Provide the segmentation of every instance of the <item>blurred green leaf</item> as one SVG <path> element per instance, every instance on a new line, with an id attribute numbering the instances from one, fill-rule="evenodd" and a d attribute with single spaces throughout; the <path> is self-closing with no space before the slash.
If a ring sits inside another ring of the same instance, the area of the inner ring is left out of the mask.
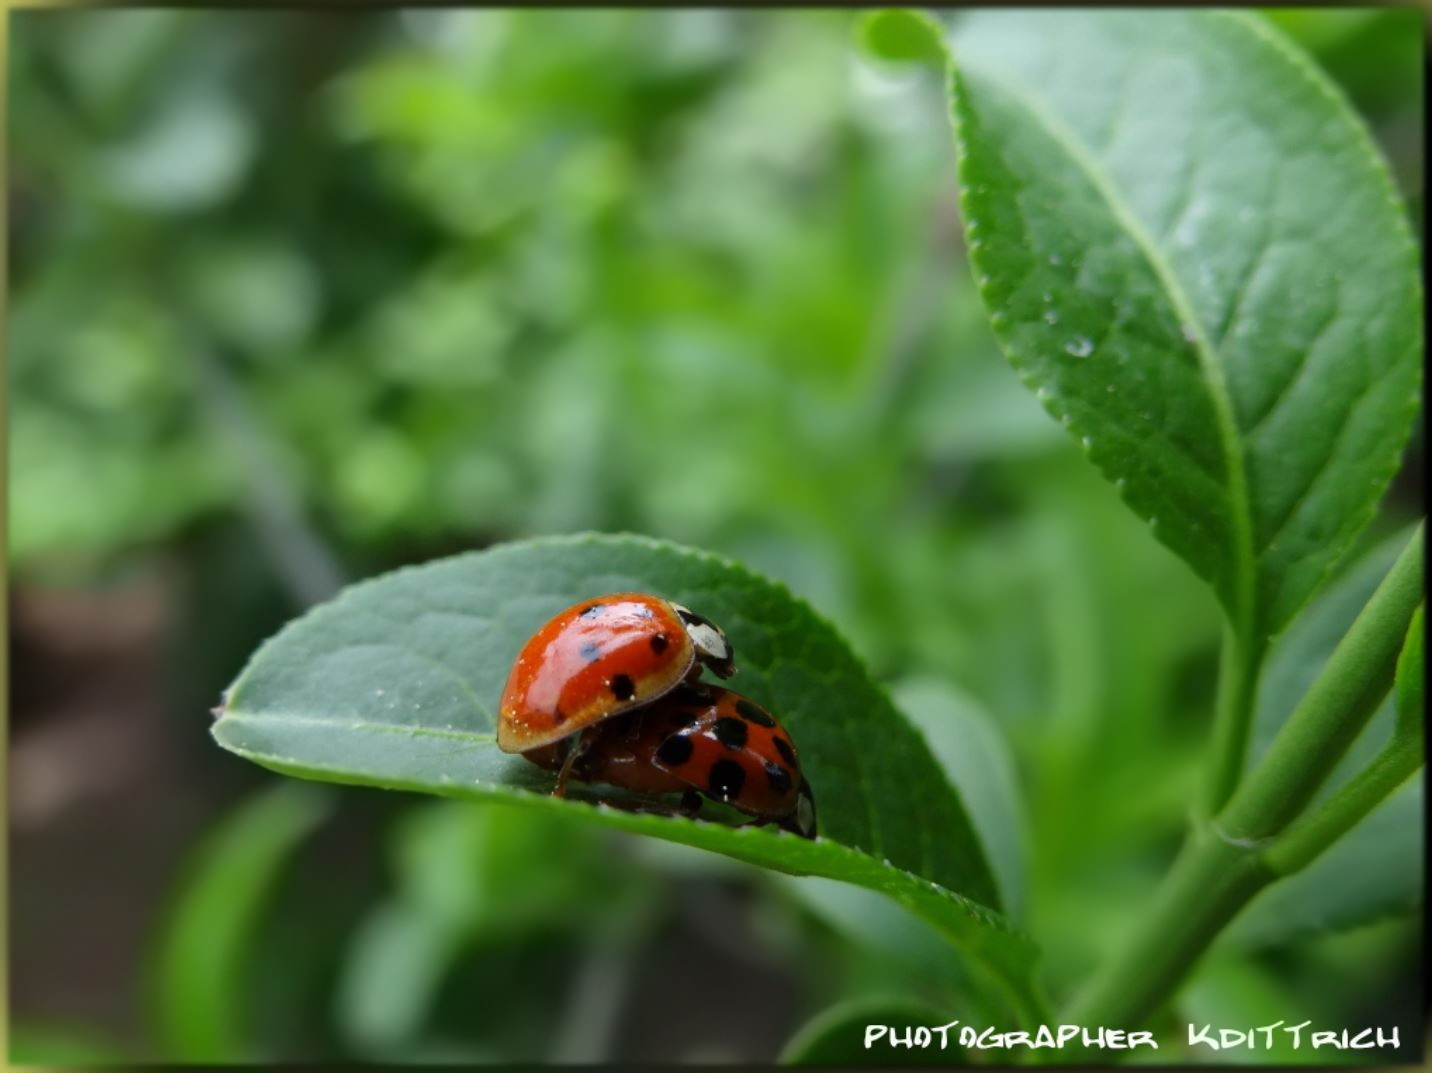
<path id="1" fill-rule="evenodd" d="M 1025 879 L 1026 833 L 1021 794 L 1007 740 L 977 702 L 935 677 L 902 680 L 892 691 L 892 700 L 923 736 L 967 808 L 993 870 L 1009 917 L 1019 920 L 1025 903 Z"/>
<path id="2" fill-rule="evenodd" d="M 1187 1046 L 1188 1025 L 1212 1026 L 1214 1038 L 1221 1027 L 1270 1025 L 1285 1021 L 1294 1025 L 1304 1018 L 1289 1017 L 1287 992 L 1281 981 L 1267 967 L 1242 959 L 1214 956 L 1198 971 L 1177 999 L 1178 1015 L 1183 1020 L 1175 1028 L 1173 1053 L 1159 1060 L 1177 1064 L 1186 1059 L 1190 1064 L 1207 1062 L 1216 1053 L 1204 1045 Z M 1325 1052 L 1311 1051 L 1305 1038 L 1301 1047 L 1294 1050 L 1290 1033 L 1273 1033 L 1271 1048 L 1259 1050 L 1259 1063 L 1295 1065 L 1328 1060 Z"/>
<path id="3" fill-rule="evenodd" d="M 398 572 L 354 588 L 290 626 L 262 648 L 233 685 L 213 734 L 223 746 L 276 770 L 311 777 L 521 803 L 706 848 L 793 874 L 821 874 L 880 889 L 927 917 L 1018 994 L 1026 985 L 1032 949 L 996 914 L 984 908 L 998 897 L 964 808 L 925 747 L 830 627 L 783 589 L 729 563 L 655 541 L 593 535 L 515 544 Z M 634 813 L 549 796 L 552 775 L 495 748 L 493 710 L 512 658 L 530 633 L 555 612 L 591 594 L 630 590 L 655 591 L 696 606 L 727 629 L 739 654 L 736 685 L 779 712 L 800 744 L 805 772 L 815 788 L 823 837 L 813 842 L 769 830 Z"/>
<path id="4" fill-rule="evenodd" d="M 920 63 L 943 69 L 948 59 L 942 43 L 944 31 L 929 15 L 915 9 L 883 9 L 864 13 L 859 20 L 858 30 L 862 43 L 876 57 L 893 62 Z"/>
<path id="5" fill-rule="evenodd" d="M 904 1040 L 907 1030 L 922 1028 L 929 1029 L 949 1025 L 953 1018 L 913 999 L 889 998 L 865 998 L 839 1004 L 821 1012 L 805 1024 L 790 1040 L 779 1057 L 779 1064 L 786 1065 L 838 1066 L 852 1064 L 957 1066 L 966 1063 L 966 1052 L 954 1041 L 958 1028 L 945 1033 L 946 1046 L 941 1048 L 941 1034 L 931 1033 L 931 1044 L 924 1048 L 892 1046 L 891 1037 Z M 879 1026 L 888 1029 L 866 1047 L 867 1026 Z"/>
<path id="6" fill-rule="evenodd" d="M 282 348 L 299 344 L 314 326 L 320 310 L 320 285 L 310 261 L 289 242 L 278 236 L 252 235 L 226 241 L 199 244 L 186 260 L 186 282 L 191 289 L 195 310 L 223 340 L 238 346 L 257 361 L 276 360 Z"/>
<path id="7" fill-rule="evenodd" d="M 227 98 L 214 94 L 192 94 L 170 99 L 150 127 L 126 142 L 107 151 L 99 161 L 101 179 L 113 196 L 128 205 L 160 212 L 188 213 L 206 209 L 230 197 L 239 186 L 256 150 L 256 136 L 245 116 Z"/>
<path id="8" fill-rule="evenodd" d="M 249 947 L 279 876 L 303 840 L 327 817 L 330 800 L 321 788 L 287 783 L 270 787 L 243 802 L 207 835 L 196 851 L 160 929 L 151 966 L 149 1012 L 152 1029 L 168 1062 L 223 1062 L 256 1058 L 246 1018 L 250 1005 L 246 994 Z"/>
<path id="9" fill-rule="evenodd" d="M 1367 522 L 1398 463 L 1418 401 L 1421 303 L 1415 247 L 1391 183 L 1362 126 L 1310 64 L 1253 17 L 1230 12 L 975 12 L 960 22 L 955 37 L 954 109 L 969 245 L 992 321 L 1011 361 L 1155 534 L 1213 585 L 1241 632 L 1266 637 L 1288 621 Z"/>
<path id="10" fill-rule="evenodd" d="M 376 906 L 354 939 L 339 995 L 339 1019 L 357 1046 L 388 1050 L 415 1037 L 453 963 L 478 944 L 530 940 L 544 933 L 577 936 L 589 931 L 614 932 L 616 917 L 630 906 L 639 890 L 611 856 L 607 841 L 551 815 L 493 804 L 438 802 L 407 814 L 390 838 L 398 885 L 397 897 Z"/>

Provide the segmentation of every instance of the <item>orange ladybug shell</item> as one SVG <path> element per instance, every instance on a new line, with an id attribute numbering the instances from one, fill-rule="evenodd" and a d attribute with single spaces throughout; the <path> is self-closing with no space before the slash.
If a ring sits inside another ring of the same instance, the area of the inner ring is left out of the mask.
<path id="1" fill-rule="evenodd" d="M 606 783 L 638 794 L 664 794 L 694 791 L 806 837 L 815 837 L 815 813 L 813 797 L 788 734 L 767 711 L 740 694 L 720 687 L 688 684 L 673 690 L 646 707 L 605 723 L 576 759 L 571 773 L 582 781 Z M 525 754 L 536 764 L 556 771 L 564 757 L 559 746 Z"/>
<path id="2" fill-rule="evenodd" d="M 499 747 L 506 752 L 523 752 L 563 739 L 597 722 L 649 702 L 671 690 L 690 673 L 696 661 L 696 649 L 676 608 L 667 600 L 641 593 L 622 593 L 593 598 L 566 609 L 543 625 L 522 648 L 510 673 L 500 701 L 497 739 Z"/>
<path id="3" fill-rule="evenodd" d="M 652 766 L 678 778 L 705 795 L 761 818 L 780 819 L 796 816 L 803 795 L 809 797 L 792 740 L 771 714 L 744 696 L 729 689 L 704 686 L 675 692 L 654 705 L 644 719 L 650 723 L 665 722 L 663 741 L 650 753 Z"/>

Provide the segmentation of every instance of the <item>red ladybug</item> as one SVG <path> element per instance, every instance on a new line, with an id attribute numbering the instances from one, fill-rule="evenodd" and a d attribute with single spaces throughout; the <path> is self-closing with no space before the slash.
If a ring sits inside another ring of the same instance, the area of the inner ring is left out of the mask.
<path id="1" fill-rule="evenodd" d="M 570 776 L 584 782 L 600 782 L 643 795 L 682 793 L 684 812 L 695 814 L 702 794 L 753 816 L 758 824 L 771 823 L 807 838 L 815 838 L 816 816 L 813 796 L 789 736 L 768 711 L 741 695 L 725 688 L 688 683 L 679 686 L 648 705 L 601 723 L 576 755 L 558 742 L 523 754 L 531 761 L 551 771 L 566 767 Z"/>
<path id="2" fill-rule="evenodd" d="M 725 679 L 735 672 L 732 650 L 723 632 L 708 620 L 678 604 L 646 594 L 622 593 L 588 599 L 559 613 L 539 629 L 523 647 L 509 675 L 500 703 L 496 741 L 503 751 L 523 753 L 581 732 L 601 721 L 657 699 L 688 678 L 698 677 L 703 664 Z"/>

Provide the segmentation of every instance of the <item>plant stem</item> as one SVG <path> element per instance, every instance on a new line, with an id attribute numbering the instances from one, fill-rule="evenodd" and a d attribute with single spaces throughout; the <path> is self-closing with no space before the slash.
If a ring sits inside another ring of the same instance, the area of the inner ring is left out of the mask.
<path id="1" fill-rule="evenodd" d="M 1408 625 L 1424 594 L 1423 525 L 1419 525 L 1409 542 L 1268 749 L 1255 772 L 1234 795 L 1220 816 L 1220 828 L 1233 839 L 1260 840 L 1279 833 L 1307 804 L 1389 691 Z"/>
<path id="2" fill-rule="evenodd" d="M 1121 949 L 1099 971 L 1062 1017 L 1065 1023 L 1132 1029 L 1171 995 L 1216 935 L 1267 884 L 1308 864 L 1404 780 L 1421 757 L 1420 738 L 1412 733 L 1397 734 L 1392 747 L 1279 845 L 1268 841 L 1302 810 L 1391 687 L 1396 664 L 1409 623 L 1422 598 L 1424 580 L 1421 525 L 1257 766 L 1217 818 L 1195 826 L 1150 908 Z"/>
<path id="3" fill-rule="evenodd" d="M 1204 811 L 1205 816 L 1215 815 L 1230 798 L 1239 784 L 1245 764 L 1256 698 L 1256 687 L 1267 647 L 1265 639 L 1252 639 L 1230 624 L 1226 627 L 1220 661 L 1220 675 L 1214 725 L 1211 768 Z"/>
<path id="4" fill-rule="evenodd" d="M 1060 1018 L 1061 1023 L 1135 1029 L 1176 987 L 1216 935 L 1273 877 L 1250 847 L 1234 845 L 1205 830 L 1189 837 L 1155 900 L 1120 952 L 1108 961 Z"/>
<path id="5" fill-rule="evenodd" d="M 1293 824 L 1262 856 L 1271 871 L 1280 876 L 1290 875 L 1302 869 L 1360 821 L 1414 773 L 1424 760 L 1421 739 L 1397 737 L 1386 746 L 1369 765 L 1314 812 Z"/>

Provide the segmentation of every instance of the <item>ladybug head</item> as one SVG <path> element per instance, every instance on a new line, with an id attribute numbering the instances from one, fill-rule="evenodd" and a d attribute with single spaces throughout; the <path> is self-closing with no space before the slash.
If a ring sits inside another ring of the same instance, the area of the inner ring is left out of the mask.
<path id="1" fill-rule="evenodd" d="M 734 656 L 731 646 L 724 632 L 712 622 L 681 605 L 673 603 L 673 607 L 680 618 L 693 645 L 698 660 L 711 668 L 714 673 L 723 679 L 731 677 L 735 673 Z"/>
<path id="2" fill-rule="evenodd" d="M 797 804 L 791 815 L 779 822 L 779 827 L 808 839 L 815 839 L 817 832 L 816 810 L 812 792 L 808 783 L 803 777 L 798 792 Z"/>

